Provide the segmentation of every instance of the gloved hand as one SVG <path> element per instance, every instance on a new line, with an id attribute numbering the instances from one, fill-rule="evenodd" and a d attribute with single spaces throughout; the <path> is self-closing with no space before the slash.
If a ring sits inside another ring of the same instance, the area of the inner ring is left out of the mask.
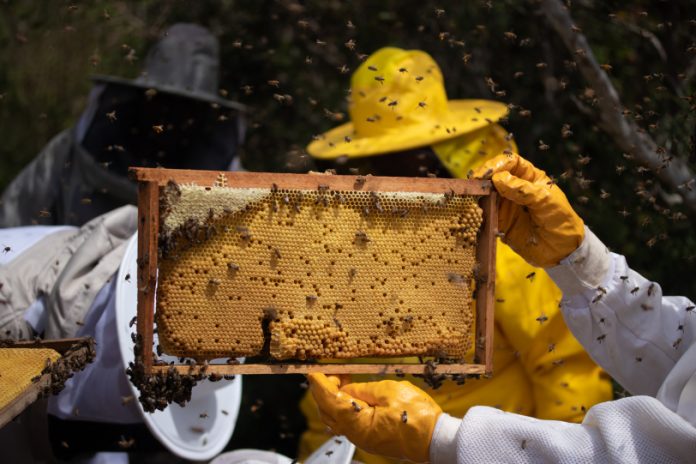
<path id="1" fill-rule="evenodd" d="M 499 231 L 504 233 L 503 241 L 528 262 L 533 265 L 546 268 L 554 266 L 578 248 L 584 237 L 584 224 L 581 218 L 575 213 L 561 189 L 553 183 L 544 171 L 538 169 L 528 161 L 516 154 L 510 155 L 500 155 L 490 160 L 474 171 L 472 176 L 476 178 L 491 178 L 502 199 L 499 209 Z"/>
<path id="2" fill-rule="evenodd" d="M 371 453 L 418 462 L 428 462 L 430 444 L 435 425 L 442 410 L 436 402 L 426 393 L 409 382 L 387 380 L 378 382 L 341 384 L 340 377 L 319 374 L 309 374 L 310 389 L 318 406 L 321 418 L 335 433 L 344 435 L 359 447 Z"/>

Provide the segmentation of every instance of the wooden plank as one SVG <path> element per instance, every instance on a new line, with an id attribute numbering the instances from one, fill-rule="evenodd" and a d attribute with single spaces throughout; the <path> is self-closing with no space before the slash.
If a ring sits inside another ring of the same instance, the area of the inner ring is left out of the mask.
<path id="1" fill-rule="evenodd" d="M 481 363 L 486 366 L 485 373 L 491 376 L 493 368 L 493 344 L 494 322 L 496 246 L 498 224 L 497 211 L 497 193 L 493 191 L 487 196 L 483 197 L 480 201 L 484 216 L 483 227 L 480 234 L 477 251 L 477 259 L 479 266 L 477 284 L 476 317 L 475 363 Z"/>
<path id="2" fill-rule="evenodd" d="M 305 374 L 315 372 L 330 374 L 424 374 L 427 364 L 369 364 L 347 363 L 313 364 L 287 363 L 289 364 L 238 364 L 232 365 L 222 364 L 208 365 L 204 370 L 205 374 L 231 375 L 285 374 Z M 437 364 L 435 374 L 467 374 L 476 375 L 485 374 L 486 366 L 482 364 Z M 166 365 L 156 365 L 152 367 L 152 372 L 166 372 L 170 367 L 174 367 L 180 374 L 198 374 L 204 368 L 200 366 L 194 367 L 176 364 L 172 366 Z"/>
<path id="3" fill-rule="evenodd" d="M 314 174 L 290 174 L 247 172 L 231 172 L 145 168 L 130 168 L 130 176 L 141 182 L 155 182 L 160 186 L 164 186 L 171 180 L 179 184 L 191 183 L 202 186 L 213 186 L 221 174 L 225 176 L 228 186 L 238 188 L 271 188 L 274 183 L 281 189 L 315 190 L 321 185 L 326 185 L 331 190 L 339 190 L 350 191 L 354 190 L 388 192 L 446 193 L 451 191 L 459 195 L 488 195 L 492 190 L 492 183 L 487 180 L 477 180 L 434 178 L 416 178 L 330 175 Z M 364 179 L 364 183 L 358 182 L 358 177 Z"/>
<path id="4" fill-rule="evenodd" d="M 25 389 L 15 398 L 0 408 L 0 429 L 21 413 L 23 411 L 30 405 L 36 401 L 43 388 L 50 385 L 51 379 L 51 374 L 44 374 L 38 381 L 33 383 Z M 27 346 L 23 346 L 23 348 L 27 348 Z"/>
<path id="5" fill-rule="evenodd" d="M 159 188 L 157 183 L 151 182 L 140 182 L 138 186 L 138 267 L 137 271 L 138 291 L 137 316 L 137 333 L 141 336 L 143 357 L 142 362 L 146 373 L 150 372 L 153 362 L 151 354 L 153 343 L 155 300 L 158 249 L 157 244 L 157 235 L 159 228 Z"/>

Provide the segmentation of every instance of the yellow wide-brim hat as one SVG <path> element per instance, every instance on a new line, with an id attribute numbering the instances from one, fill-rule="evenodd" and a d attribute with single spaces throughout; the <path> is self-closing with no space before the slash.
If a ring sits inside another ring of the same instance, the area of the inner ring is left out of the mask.
<path id="1" fill-rule="evenodd" d="M 507 106 L 500 102 L 485 100 L 448 100 L 440 68 L 430 55 L 421 51 L 387 47 L 374 52 L 356 71 L 351 78 L 351 95 L 349 109 L 351 121 L 317 136 L 307 147 L 308 154 L 319 159 L 332 159 L 344 156 L 352 158 L 375 155 L 427 146 L 463 135 L 494 123 L 507 114 Z"/>

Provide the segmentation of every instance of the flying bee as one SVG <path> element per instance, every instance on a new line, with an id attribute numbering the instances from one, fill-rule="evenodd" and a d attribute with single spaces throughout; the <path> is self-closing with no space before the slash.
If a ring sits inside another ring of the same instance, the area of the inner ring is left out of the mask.
<path id="1" fill-rule="evenodd" d="M 366 181 L 366 177 L 361 175 L 358 175 L 355 180 L 354 184 L 354 188 L 357 189 L 361 189 L 364 185 Z"/>

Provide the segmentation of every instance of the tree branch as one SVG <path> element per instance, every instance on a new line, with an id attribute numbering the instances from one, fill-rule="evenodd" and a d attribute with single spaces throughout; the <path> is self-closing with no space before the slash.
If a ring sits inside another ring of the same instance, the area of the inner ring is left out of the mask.
<path id="1" fill-rule="evenodd" d="M 541 11 L 574 57 L 583 76 L 593 89 L 598 99 L 599 119 L 599 126 L 611 136 L 616 144 L 624 151 L 633 154 L 637 161 L 654 171 L 661 181 L 680 194 L 691 216 L 696 218 L 696 190 L 688 187 L 693 184 L 694 176 L 684 160 L 675 156 L 672 159 L 668 153 L 661 154 L 657 144 L 648 134 L 640 129 L 634 121 L 625 117 L 619 96 L 609 77 L 601 68 L 597 62 L 585 36 L 576 28 L 567 8 L 560 0 L 541 0 Z"/>

